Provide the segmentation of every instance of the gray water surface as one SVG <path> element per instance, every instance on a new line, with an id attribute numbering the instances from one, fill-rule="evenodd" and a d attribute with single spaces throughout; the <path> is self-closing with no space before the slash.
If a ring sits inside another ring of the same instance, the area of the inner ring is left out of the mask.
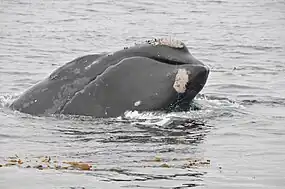
<path id="1" fill-rule="evenodd" d="M 284 188 L 285 182 L 285 48 L 285 0 L 269 0 L 255 1 L 251 0 L 197 1 L 172 0 L 158 1 L 144 0 L 139 2 L 130 0 L 120 1 L 84 1 L 74 0 L 70 1 L 48 0 L 43 1 L 21 0 L 1 0 L 0 5 L 0 164 L 0 188 L 58 188 L 62 189 L 107 188 Z M 172 37 L 183 41 L 195 57 L 209 66 L 211 70 L 207 84 L 194 102 L 198 109 L 187 112 L 166 113 L 158 112 L 126 112 L 124 117 L 110 119 L 96 119 L 88 117 L 36 117 L 12 111 L 7 108 L 10 103 L 28 88 L 48 75 L 58 67 L 80 56 L 93 53 L 114 51 L 154 37 Z M 92 164 L 92 170 L 44 168 L 42 171 L 38 166 L 43 163 L 44 156 L 50 157 L 52 162 L 83 162 Z M 7 165 L 13 158 L 22 160 L 24 164 Z"/>

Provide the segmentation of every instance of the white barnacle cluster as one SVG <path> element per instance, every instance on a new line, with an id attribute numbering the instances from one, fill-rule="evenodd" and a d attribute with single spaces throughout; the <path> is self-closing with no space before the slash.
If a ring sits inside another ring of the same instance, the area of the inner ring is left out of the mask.
<path id="1" fill-rule="evenodd" d="M 155 46 L 160 45 L 162 45 L 174 48 L 183 48 L 184 46 L 184 45 L 181 41 L 170 38 L 169 39 L 165 38 L 161 38 L 157 39 L 147 40 L 146 42 L 150 44 Z"/>
<path id="2" fill-rule="evenodd" d="M 189 83 L 189 74 L 191 74 L 190 72 L 184 69 L 178 69 L 175 79 L 175 81 L 173 85 L 173 88 L 177 91 L 175 92 L 182 93 L 186 92 L 187 88 L 186 89 L 187 85 L 188 81 Z"/>

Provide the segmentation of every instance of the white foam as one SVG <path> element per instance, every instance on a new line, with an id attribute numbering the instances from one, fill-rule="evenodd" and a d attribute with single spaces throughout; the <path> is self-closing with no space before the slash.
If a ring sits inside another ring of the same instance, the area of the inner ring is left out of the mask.
<path id="1" fill-rule="evenodd" d="M 17 94 L 13 95 L 7 94 L 3 94 L 5 95 L 1 95 L 0 98 L 0 107 L 8 107 L 19 95 Z"/>

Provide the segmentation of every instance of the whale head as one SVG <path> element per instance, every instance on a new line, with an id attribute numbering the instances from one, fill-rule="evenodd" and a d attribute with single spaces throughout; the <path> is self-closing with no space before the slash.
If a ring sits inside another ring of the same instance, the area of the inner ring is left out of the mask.
<path id="1" fill-rule="evenodd" d="M 175 78 L 173 84 L 173 88 L 177 94 L 177 99 L 174 104 L 179 105 L 192 101 L 198 93 L 202 90 L 206 83 L 210 72 L 209 67 L 194 57 L 193 57 L 184 43 L 178 40 L 168 39 L 161 38 L 163 39 L 158 39 L 148 40 L 147 43 L 151 46 L 144 46 L 140 47 L 140 52 L 150 52 L 151 56 L 149 57 L 172 68 L 175 74 Z"/>
<path id="2" fill-rule="evenodd" d="M 48 77 L 30 88 L 10 105 L 11 108 L 22 112 L 37 115 L 56 114 L 85 115 L 97 117 L 113 117 L 122 115 L 127 110 L 149 111 L 162 110 L 167 110 L 172 107 L 187 106 L 203 88 L 207 80 L 209 73 L 209 68 L 200 61 L 193 57 L 184 43 L 176 40 L 162 39 L 155 39 L 109 54 L 100 54 L 86 55 L 68 62 L 56 70 Z"/>

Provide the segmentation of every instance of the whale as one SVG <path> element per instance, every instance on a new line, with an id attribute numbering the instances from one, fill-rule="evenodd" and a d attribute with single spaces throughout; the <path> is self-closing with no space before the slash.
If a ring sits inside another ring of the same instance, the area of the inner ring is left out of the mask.
<path id="1" fill-rule="evenodd" d="M 67 115 L 76 115 L 91 116 L 100 118 L 115 117 L 121 116 L 127 111 L 171 111 L 177 108 L 187 109 L 195 97 L 203 88 L 207 81 L 209 73 L 209 67 L 194 57 L 182 41 L 162 38 L 158 38 L 108 53 L 89 54 L 75 59 L 63 65 L 56 69 L 48 76 L 23 92 L 17 99 L 13 101 L 9 107 L 13 110 L 37 116 L 54 115 L 62 114 Z"/>

